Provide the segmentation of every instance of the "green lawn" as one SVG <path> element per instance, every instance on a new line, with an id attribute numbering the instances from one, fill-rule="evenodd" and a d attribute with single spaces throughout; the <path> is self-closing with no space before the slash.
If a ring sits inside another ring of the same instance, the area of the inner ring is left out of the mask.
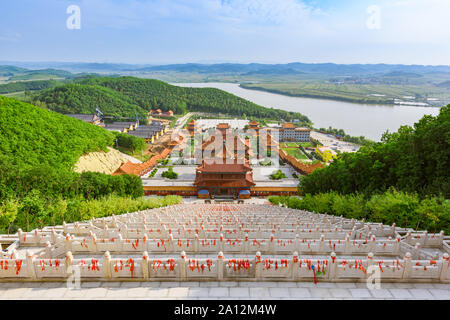
<path id="1" fill-rule="evenodd" d="M 286 153 L 298 159 L 302 160 L 307 160 L 308 158 L 300 149 L 296 148 L 282 148 Z"/>
<path id="2" fill-rule="evenodd" d="M 313 147 L 313 146 L 311 142 L 284 142 L 286 143 L 281 143 L 281 147 L 283 148 L 294 147 L 303 146 L 304 148 L 309 147 Z"/>

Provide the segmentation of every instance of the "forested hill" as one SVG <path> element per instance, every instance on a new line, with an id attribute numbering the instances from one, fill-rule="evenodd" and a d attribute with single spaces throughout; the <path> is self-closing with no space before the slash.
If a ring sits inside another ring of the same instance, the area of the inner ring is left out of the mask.
<path id="1" fill-rule="evenodd" d="M 24 170 L 38 166 L 46 166 L 54 168 L 71 168 L 83 153 L 100 150 L 106 150 L 106 147 L 112 145 L 114 140 L 113 134 L 102 128 L 47 110 L 10 98 L 0 96 L 0 162 L 7 162 Z"/>
<path id="2" fill-rule="evenodd" d="M 187 111 L 194 111 L 214 113 L 220 113 L 238 116 L 246 115 L 250 117 L 291 120 L 298 119 L 306 124 L 311 122 L 307 117 L 299 113 L 285 111 L 276 109 L 266 108 L 218 89 L 212 88 L 191 88 L 174 86 L 158 80 L 129 77 L 101 77 L 78 80 L 76 84 L 70 84 L 42 91 L 32 99 L 36 102 L 44 102 L 49 109 L 64 113 L 93 113 L 98 106 L 106 115 L 133 117 L 137 114 L 144 117 L 150 109 L 160 108 L 164 111 L 171 109 L 178 115 Z"/>
<path id="3" fill-rule="evenodd" d="M 410 192 L 416 192 L 422 197 L 429 195 L 441 195 L 448 199 L 450 198 L 450 105 L 441 108 L 439 115 L 435 117 L 426 115 L 412 127 L 406 126 L 401 127 L 398 132 L 384 135 L 381 142 L 369 147 L 362 147 L 358 152 L 342 154 L 339 159 L 326 168 L 317 170 L 310 175 L 302 177 L 301 186 L 303 193 L 315 194 L 333 191 L 343 194 L 359 193 L 372 194 L 394 187 L 398 190 Z"/>

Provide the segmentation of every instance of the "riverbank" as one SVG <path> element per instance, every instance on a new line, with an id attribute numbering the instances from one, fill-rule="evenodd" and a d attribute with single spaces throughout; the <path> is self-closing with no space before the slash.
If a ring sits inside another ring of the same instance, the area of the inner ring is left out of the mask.
<path id="1" fill-rule="evenodd" d="M 431 98 L 427 98 L 429 94 L 432 96 L 437 95 L 448 100 L 448 96 L 443 97 L 441 92 L 437 92 L 435 87 L 405 86 L 393 85 L 391 86 L 379 84 L 375 85 L 361 84 L 363 85 L 351 84 L 340 84 L 316 82 L 294 82 L 292 83 L 241 83 L 239 87 L 251 90 L 257 90 L 294 97 L 300 97 L 318 99 L 325 99 L 329 100 L 371 105 L 375 104 L 382 105 L 399 105 L 429 107 L 437 107 L 448 104 L 437 99 Z"/>
<path id="2" fill-rule="evenodd" d="M 332 96 L 326 95 L 322 93 L 315 94 L 311 93 L 295 93 L 280 89 L 268 88 L 252 85 L 244 84 L 240 83 L 239 87 L 250 90 L 254 90 L 284 95 L 292 97 L 299 97 L 317 99 L 322 99 L 336 101 L 347 102 L 361 104 L 387 105 L 395 105 L 394 99 L 386 100 L 374 98 L 374 99 L 369 98 L 351 97 L 344 97 L 336 95 Z"/>

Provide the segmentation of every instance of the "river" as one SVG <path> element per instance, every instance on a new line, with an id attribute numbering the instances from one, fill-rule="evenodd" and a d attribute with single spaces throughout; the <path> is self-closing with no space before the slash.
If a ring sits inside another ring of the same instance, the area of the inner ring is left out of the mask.
<path id="1" fill-rule="evenodd" d="M 318 128 L 323 127 L 328 128 L 329 126 L 339 129 L 344 129 L 346 133 L 355 136 L 364 136 L 375 141 L 379 141 L 383 133 L 387 130 L 394 133 L 402 125 L 412 125 L 426 114 L 435 115 L 439 114 L 439 108 L 435 107 L 425 107 L 398 105 L 371 105 L 312 98 L 294 97 L 254 90 L 245 89 L 234 83 L 173 83 L 173 85 L 191 87 L 211 87 L 220 89 L 228 92 L 260 105 L 290 111 L 299 112 L 305 115 L 314 123 L 314 127 Z"/>

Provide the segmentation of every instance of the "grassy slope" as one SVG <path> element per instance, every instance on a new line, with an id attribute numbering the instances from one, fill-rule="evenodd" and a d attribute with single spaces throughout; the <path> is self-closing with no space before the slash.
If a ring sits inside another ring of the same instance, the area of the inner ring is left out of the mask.
<path id="1" fill-rule="evenodd" d="M 71 167 L 83 153 L 104 149 L 113 143 L 114 135 L 102 128 L 47 110 L 10 98 L 0 96 L 0 153 L 5 156 L 13 163 L 23 167 L 31 167 L 36 164 L 45 164 L 55 167 Z"/>

